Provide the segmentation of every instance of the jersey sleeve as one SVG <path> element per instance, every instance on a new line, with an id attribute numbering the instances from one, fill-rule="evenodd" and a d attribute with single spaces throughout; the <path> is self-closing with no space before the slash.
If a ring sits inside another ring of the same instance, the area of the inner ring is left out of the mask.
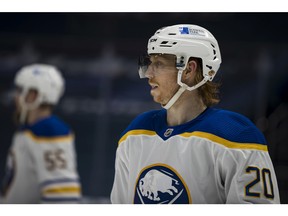
<path id="1" fill-rule="evenodd" d="M 113 187 L 111 192 L 110 199 L 112 204 L 128 204 L 128 178 L 129 174 L 128 167 L 128 152 L 126 148 L 125 147 L 129 144 L 125 143 L 128 141 L 124 141 L 118 147 L 116 152 L 115 167 L 115 173 Z"/>
<path id="2" fill-rule="evenodd" d="M 240 143 L 234 145 L 236 146 L 230 147 L 219 147 L 221 152 L 221 156 L 217 158 L 216 164 L 218 183 L 225 193 L 224 198 L 228 204 L 247 203 L 279 204 L 280 202 L 277 180 L 271 159 L 267 150 L 262 145 L 249 143 L 250 144 Z"/>
<path id="3" fill-rule="evenodd" d="M 40 194 L 41 203 L 78 203 L 81 198 L 81 187 L 76 165 L 76 155 L 74 151 L 74 138 L 73 134 L 69 134 L 61 136 L 45 137 L 38 137 L 27 131 L 27 135 L 30 139 L 29 146 L 31 156 L 34 168 L 37 175 L 40 190 Z"/>
<path id="4" fill-rule="evenodd" d="M 209 119 L 209 127 L 201 128 L 210 134 L 204 137 L 215 143 L 215 148 L 213 154 L 215 157 L 215 173 L 224 203 L 279 203 L 280 201 L 276 176 L 272 162 L 269 155 L 267 142 L 264 136 L 254 124 L 247 118 L 240 114 L 228 111 L 221 110 L 215 112 Z"/>

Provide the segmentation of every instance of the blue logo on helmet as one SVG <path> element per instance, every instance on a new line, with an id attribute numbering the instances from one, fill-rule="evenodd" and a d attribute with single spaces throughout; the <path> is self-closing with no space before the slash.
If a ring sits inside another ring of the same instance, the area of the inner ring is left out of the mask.
<path id="1" fill-rule="evenodd" d="M 188 27 L 180 27 L 179 30 L 181 34 L 189 34 L 189 30 Z"/>
<path id="2" fill-rule="evenodd" d="M 134 202 L 136 204 L 187 204 L 191 203 L 191 199 L 189 191 L 184 181 L 178 173 L 171 167 L 165 164 L 153 164 L 148 167 L 144 168 L 140 174 L 137 180 L 135 189 Z"/>

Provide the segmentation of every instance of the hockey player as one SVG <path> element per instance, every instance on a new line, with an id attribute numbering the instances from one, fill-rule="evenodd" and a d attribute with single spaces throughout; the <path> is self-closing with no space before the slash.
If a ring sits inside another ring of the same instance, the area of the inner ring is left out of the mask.
<path id="1" fill-rule="evenodd" d="M 140 115 L 133 121 L 123 133 L 118 145 L 116 154 L 114 183 L 111 194 L 111 203 L 164 204 L 173 203 L 177 204 L 184 203 L 221 203 L 280 203 L 277 182 L 272 162 L 268 153 L 267 144 L 263 135 L 250 120 L 240 114 L 220 109 L 211 108 L 211 106 L 218 103 L 218 85 L 212 81 L 220 66 L 221 58 L 219 47 L 217 41 L 211 33 L 200 26 L 184 24 L 165 27 L 158 30 L 148 41 L 148 57 L 140 59 L 139 72 L 141 78 L 147 78 L 151 88 L 151 94 L 155 102 L 161 104 L 164 109 L 147 112 Z"/>
<path id="2" fill-rule="evenodd" d="M 16 114 L 16 119 L 19 123 L 19 130 L 15 133 L 7 162 L 6 174 L 2 192 L 2 198 L 4 203 L 79 203 L 81 196 L 81 188 L 77 171 L 76 162 L 76 157 L 74 149 L 74 136 L 68 126 L 54 115 L 52 113 L 53 106 L 57 104 L 64 91 L 64 81 L 59 71 L 53 66 L 41 64 L 33 64 L 22 68 L 16 75 L 15 79 L 15 83 L 17 90 L 15 94 Z"/>

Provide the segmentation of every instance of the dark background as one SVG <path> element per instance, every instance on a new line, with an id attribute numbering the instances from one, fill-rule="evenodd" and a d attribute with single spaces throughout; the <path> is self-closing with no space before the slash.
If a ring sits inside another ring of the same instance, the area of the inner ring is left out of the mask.
<path id="1" fill-rule="evenodd" d="M 208 29 L 218 40 L 222 57 L 222 64 L 216 78 L 222 82 L 220 107 L 241 113 L 250 118 L 265 135 L 269 143 L 269 150 L 277 175 L 282 203 L 288 203 L 288 40 L 288 13 L 0 13 L 0 177 L 2 181 L 7 152 L 10 145 L 14 127 L 11 119 L 13 107 L 11 97 L 14 75 L 22 66 L 36 62 L 54 64 L 61 70 L 66 79 L 66 92 L 55 112 L 72 127 L 76 135 L 76 145 L 78 168 L 86 201 L 93 203 L 108 203 L 114 175 L 114 160 L 117 144 L 120 134 L 134 117 L 142 112 L 161 107 L 152 101 L 146 79 L 140 81 L 137 70 L 137 57 L 146 51 L 147 42 L 157 29 L 164 26 L 176 24 L 196 24 Z"/>

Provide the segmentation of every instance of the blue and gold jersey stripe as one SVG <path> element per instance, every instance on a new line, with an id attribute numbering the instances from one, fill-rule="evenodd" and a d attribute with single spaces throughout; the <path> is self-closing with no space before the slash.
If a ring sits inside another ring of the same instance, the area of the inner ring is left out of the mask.
<path id="1" fill-rule="evenodd" d="M 192 137 L 197 137 L 207 139 L 213 142 L 232 149 L 238 149 L 255 150 L 268 151 L 267 145 L 263 144 L 253 143 L 243 143 L 230 141 L 210 133 L 199 131 L 196 131 L 192 132 L 186 132 L 176 135 L 187 138 Z M 132 130 L 127 132 L 124 136 L 122 136 L 118 143 L 118 145 L 127 139 L 129 136 L 134 135 L 144 135 L 153 136 L 157 134 L 155 131 L 147 130 Z"/>
<path id="2" fill-rule="evenodd" d="M 191 137 L 193 136 L 207 139 L 211 141 L 224 146 L 228 148 L 237 149 L 244 149 L 257 150 L 268 151 L 267 145 L 254 143 L 245 143 L 233 142 L 215 135 L 214 134 L 198 131 L 194 131 L 196 132 L 187 132 L 180 134 L 180 136 L 185 137 Z"/>
<path id="3" fill-rule="evenodd" d="M 133 130 L 129 131 L 124 135 L 121 137 L 118 143 L 118 145 L 127 139 L 128 136 L 135 135 L 145 135 L 152 136 L 156 135 L 156 132 L 155 131 L 147 130 L 140 129 L 138 130 Z"/>
<path id="4" fill-rule="evenodd" d="M 41 199 L 42 202 L 54 203 L 61 202 L 74 202 L 78 203 L 80 201 L 82 190 L 81 192 L 81 187 L 77 181 L 76 180 L 72 181 L 72 179 L 67 179 L 64 181 L 65 179 L 60 179 L 58 180 L 48 181 L 40 185 L 42 185 L 43 186 L 41 194 L 42 194 Z"/>
<path id="5" fill-rule="evenodd" d="M 34 141 L 38 143 L 45 142 L 54 143 L 61 142 L 65 142 L 72 141 L 74 139 L 74 135 L 73 134 L 63 135 L 65 136 L 60 136 L 48 137 L 38 136 L 34 134 L 29 130 L 25 130 L 27 131 L 24 131 L 24 134 L 31 138 Z"/>
<path id="6" fill-rule="evenodd" d="M 60 179 L 54 179 L 45 181 L 40 184 L 41 187 L 45 187 L 49 185 L 63 183 L 73 183 L 80 184 L 79 181 L 79 179 L 75 178 L 77 179 L 69 178 L 62 178 Z"/>

